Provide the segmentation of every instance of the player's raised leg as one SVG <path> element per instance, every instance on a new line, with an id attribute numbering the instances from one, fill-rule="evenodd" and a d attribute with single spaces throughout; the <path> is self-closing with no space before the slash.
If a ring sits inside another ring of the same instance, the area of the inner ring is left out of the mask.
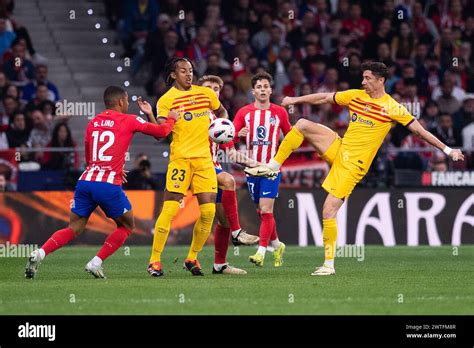
<path id="1" fill-rule="evenodd" d="M 309 121 L 305 119 L 299 119 L 296 123 L 284 138 L 274 158 L 266 165 L 262 165 L 252 168 L 246 168 L 245 172 L 250 175 L 259 176 L 266 176 L 278 171 L 282 165 L 291 154 L 294 151 L 299 148 L 305 139 L 311 144 L 320 155 L 324 154 L 329 148 L 336 138 L 335 132 L 323 125 Z"/>

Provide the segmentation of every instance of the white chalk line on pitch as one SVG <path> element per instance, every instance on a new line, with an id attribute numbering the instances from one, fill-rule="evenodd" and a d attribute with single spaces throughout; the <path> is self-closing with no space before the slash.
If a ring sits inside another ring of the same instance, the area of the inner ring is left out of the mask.
<path id="1" fill-rule="evenodd" d="M 153 303 L 176 302 L 176 297 L 168 299 L 157 298 L 151 299 L 103 299 L 77 299 L 72 304 L 71 302 L 57 299 L 26 299 L 22 300 L 18 299 L 1 301 L 0 299 L 0 304 L 21 303 L 31 304 L 48 303 L 67 303 L 73 305 L 77 303 L 108 303 L 106 302 L 115 303 Z M 388 300 L 393 301 L 393 297 L 359 298 L 354 297 L 340 298 L 330 298 L 316 297 L 317 301 L 332 302 L 332 303 L 361 301 L 378 302 L 385 302 Z M 442 296 L 418 296 L 412 297 L 408 295 L 405 295 L 405 300 L 430 301 L 442 301 L 465 300 L 474 300 L 474 296 L 456 296 L 452 297 Z M 231 302 L 235 301 L 235 298 L 220 298 L 218 302 Z M 264 303 L 264 301 L 252 301 L 248 303 L 256 304 Z M 296 301 L 309 302 L 307 298 L 300 298 Z M 190 298 L 187 298 L 185 303 L 192 302 Z M 217 299 L 212 298 L 214 302 Z M 204 300 L 201 297 L 200 300 Z"/>

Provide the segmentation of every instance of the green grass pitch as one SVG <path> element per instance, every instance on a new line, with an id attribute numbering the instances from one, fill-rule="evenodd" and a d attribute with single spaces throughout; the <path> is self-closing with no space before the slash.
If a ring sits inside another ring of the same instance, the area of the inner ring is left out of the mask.
<path id="1" fill-rule="evenodd" d="M 37 280 L 25 280 L 23 270 L 27 259 L 17 258 L 0 258 L 0 314 L 214 314 L 273 314 L 277 315 L 306 314 L 314 315 L 325 314 L 474 314 L 474 279 L 473 275 L 474 246 L 460 246 L 456 253 L 452 246 L 434 247 L 396 247 L 366 246 L 364 261 L 358 261 L 354 258 L 336 258 L 336 275 L 323 277 L 309 276 L 314 267 L 320 265 L 323 254 L 322 248 L 310 247 L 288 247 L 285 256 L 285 264 L 280 269 L 272 266 L 272 255 L 268 253 L 264 268 L 258 268 L 248 262 L 248 256 L 256 251 L 254 247 L 240 247 L 238 256 L 234 255 L 233 247 L 229 248 L 230 264 L 246 269 L 249 274 L 242 276 L 211 275 L 213 247 L 205 247 L 200 257 L 205 277 L 194 277 L 182 269 L 182 262 L 187 252 L 187 247 L 167 247 L 163 255 L 163 264 L 166 274 L 164 278 L 150 278 L 145 271 L 151 247 L 131 246 L 127 256 L 123 247 L 104 264 L 107 280 L 94 279 L 83 271 L 85 264 L 97 251 L 99 247 L 66 247 L 50 255 L 40 267 Z"/>

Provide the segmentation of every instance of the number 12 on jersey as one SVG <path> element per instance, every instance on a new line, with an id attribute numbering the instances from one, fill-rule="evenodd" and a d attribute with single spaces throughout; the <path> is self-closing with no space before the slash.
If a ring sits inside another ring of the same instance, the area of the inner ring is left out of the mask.
<path id="1" fill-rule="evenodd" d="M 115 140 L 115 136 L 113 132 L 109 131 L 105 131 L 101 133 L 98 131 L 93 131 L 91 135 L 92 135 L 93 140 L 92 155 L 92 159 L 94 162 L 97 161 L 97 157 L 101 161 L 112 161 L 112 156 L 107 156 L 103 153 L 112 146 Z M 106 138 L 108 138 L 107 142 L 98 149 L 99 141 L 102 143 L 106 141 Z"/>

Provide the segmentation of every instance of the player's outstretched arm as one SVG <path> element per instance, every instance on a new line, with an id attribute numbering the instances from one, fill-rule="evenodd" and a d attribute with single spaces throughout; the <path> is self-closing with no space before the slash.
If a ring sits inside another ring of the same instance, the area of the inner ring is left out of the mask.
<path id="1" fill-rule="evenodd" d="M 462 150 L 456 149 L 452 149 L 439 140 L 439 139 L 426 129 L 415 119 L 408 127 L 410 131 L 424 140 L 433 146 L 441 150 L 449 156 L 453 161 L 464 160 L 464 156 L 461 151 Z"/>
<path id="2" fill-rule="evenodd" d="M 334 103 L 334 93 L 314 93 L 316 94 L 311 94 L 303 96 L 297 97 L 284 97 L 281 103 L 282 106 L 285 107 L 291 105 L 308 103 L 309 104 L 317 105 L 329 103 Z"/>
<path id="3" fill-rule="evenodd" d="M 229 148 L 228 153 L 229 159 L 234 162 L 242 165 L 246 167 L 250 167 L 252 168 L 258 166 L 260 163 L 248 157 L 243 153 L 238 151 L 235 148 L 231 147 L 233 148 Z"/>

